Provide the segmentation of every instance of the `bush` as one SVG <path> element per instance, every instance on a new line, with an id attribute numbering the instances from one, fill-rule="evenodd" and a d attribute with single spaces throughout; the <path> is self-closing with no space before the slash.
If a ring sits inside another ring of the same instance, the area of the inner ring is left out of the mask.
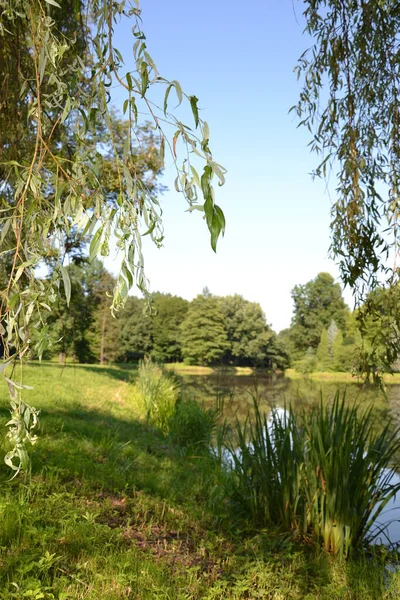
<path id="1" fill-rule="evenodd" d="M 310 414 L 297 415 L 290 409 L 280 414 L 274 411 L 269 419 L 261 414 L 256 401 L 254 416 L 243 425 L 237 424 L 236 437 L 227 447 L 231 460 L 231 475 L 232 497 L 256 526 L 279 526 L 288 531 L 294 530 L 313 536 L 327 551 L 347 556 L 350 550 L 365 541 L 372 541 L 381 531 L 371 532 L 371 527 L 388 502 L 400 488 L 400 484 L 390 484 L 396 469 L 392 465 L 393 458 L 400 449 L 399 431 L 391 432 L 389 423 L 379 434 L 374 431 L 371 418 L 371 409 L 361 414 L 355 406 L 347 407 L 337 393 L 331 408 L 320 405 L 319 409 Z"/>
<path id="2" fill-rule="evenodd" d="M 171 440 L 175 443 L 183 447 L 209 448 L 212 440 L 212 437 L 216 427 L 220 412 L 218 409 L 206 409 L 194 400 L 185 400 L 177 403 L 175 410 L 169 422 L 169 429 Z"/>
<path id="3" fill-rule="evenodd" d="M 318 365 L 316 355 L 311 347 L 306 353 L 302 359 L 296 363 L 295 367 L 298 372 L 306 375 L 316 371 Z"/>
<path id="4" fill-rule="evenodd" d="M 137 386 L 138 391 L 145 408 L 148 422 L 159 429 L 165 434 L 169 431 L 169 422 L 174 412 L 179 393 L 179 386 L 173 375 L 164 372 L 163 369 L 149 358 L 145 358 L 144 360 L 139 362 Z"/>

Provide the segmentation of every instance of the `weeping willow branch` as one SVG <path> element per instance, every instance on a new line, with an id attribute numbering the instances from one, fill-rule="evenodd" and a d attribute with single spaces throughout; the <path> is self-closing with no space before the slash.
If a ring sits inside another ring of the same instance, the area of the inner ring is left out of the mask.
<path id="1" fill-rule="evenodd" d="M 332 171 L 336 173 L 337 184 L 331 211 L 331 255 L 338 260 L 343 281 L 353 289 L 356 304 L 363 305 L 359 313 L 361 328 L 365 327 L 365 315 L 381 310 L 371 299 L 365 304 L 370 291 L 380 286 L 399 287 L 398 250 L 398 226 L 400 199 L 399 179 L 400 175 L 399 83 L 400 67 L 400 13 L 397 2 L 388 0 L 305 0 L 306 31 L 311 37 L 313 45 L 300 58 L 295 71 L 303 83 L 298 104 L 293 107 L 301 122 L 311 133 L 310 149 L 322 157 L 313 174 L 326 178 Z M 390 371 L 390 363 L 400 351 L 400 342 L 398 336 L 380 362 Z M 377 369 L 374 355 L 364 356 L 367 371 Z M 394 312 L 393 319 L 398 319 L 398 311 Z M 396 329 L 399 330 L 400 322 L 395 321 Z"/>
<path id="2" fill-rule="evenodd" d="M 11 446 L 5 461 L 16 473 L 29 468 L 27 445 L 35 441 L 34 430 L 38 421 L 37 412 L 22 399 L 23 383 L 10 376 L 14 364 L 33 353 L 40 357 L 48 345 L 46 315 L 51 312 L 59 294 L 64 292 L 69 302 L 71 286 L 65 262 L 67 237 L 79 236 L 87 241 L 90 260 L 110 255 L 110 239 L 115 239 L 121 259 L 111 307 L 114 312 L 124 303 L 131 287 L 136 284 L 146 295 L 147 287 L 141 244 L 142 235 L 148 234 L 158 246 L 163 240 L 162 212 L 154 187 L 136 166 L 133 141 L 141 114 L 147 115 L 159 140 L 158 152 L 163 163 L 165 150 L 169 150 L 177 172 L 175 186 L 189 205 L 189 210 L 198 209 L 203 212 L 214 249 L 226 226 L 223 212 L 214 200 L 214 181 L 223 184 L 225 171 L 213 158 L 209 144 L 209 127 L 199 114 L 197 98 L 184 93 L 178 81 L 170 81 L 160 76 L 155 63 L 148 51 L 137 2 L 103 0 L 0 0 L 0 81 L 4 82 L 0 88 L 0 260 L 4 261 L 7 280 L 1 293 L 0 330 L 4 357 L 1 370 L 10 391 L 12 407 L 8 435 Z M 126 143 L 117 144 L 110 90 L 116 84 L 127 93 L 122 109 L 128 124 Z M 118 28 L 125 19 L 131 20 L 134 65 L 127 68 L 115 42 Z M 176 94 L 179 106 L 186 103 L 194 119 L 191 128 L 181 122 L 176 111 L 168 111 L 171 92 Z M 38 277 L 37 268 L 56 256 L 58 261 L 48 277 Z M 163 86 L 163 106 L 157 103 Z M 31 333 L 37 331 L 33 343 Z"/>

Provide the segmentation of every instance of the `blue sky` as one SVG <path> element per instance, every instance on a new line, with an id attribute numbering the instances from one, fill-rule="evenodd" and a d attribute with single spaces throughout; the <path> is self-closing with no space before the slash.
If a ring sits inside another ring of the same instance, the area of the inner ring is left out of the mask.
<path id="1" fill-rule="evenodd" d="M 247 0 L 245 4 L 234 0 L 142 0 L 141 5 L 148 50 L 164 77 L 178 80 L 185 91 L 198 97 L 201 116 L 210 124 L 211 146 L 215 159 L 228 169 L 225 187 L 217 189 L 217 201 L 223 208 L 227 221 L 226 236 L 219 242 L 217 255 L 211 249 L 207 230 L 199 212 L 187 213 L 184 198 L 173 189 L 174 169 L 167 159 L 163 181 L 170 189 L 162 197 L 165 231 L 164 247 L 158 250 L 146 241 L 144 246 L 146 271 L 153 291 L 169 292 L 191 299 L 207 285 L 215 295 L 239 294 L 262 305 L 268 321 L 276 331 L 289 326 L 292 314 L 291 290 L 297 283 L 305 283 L 323 270 L 339 276 L 334 261 L 328 259 L 330 210 L 331 200 L 322 181 L 313 181 L 309 174 L 317 163 L 317 157 L 310 154 L 308 147 L 309 133 L 298 128 L 295 116 L 287 111 L 297 102 L 300 86 L 293 71 L 298 58 L 311 41 L 303 34 L 302 2 L 296 0 Z M 132 37 L 127 23 L 118 28 L 116 46 L 122 51 L 128 70 L 132 54 Z M 346 301 L 351 302 L 351 293 L 345 293 Z M 122 101 L 117 93 L 115 103 Z"/>

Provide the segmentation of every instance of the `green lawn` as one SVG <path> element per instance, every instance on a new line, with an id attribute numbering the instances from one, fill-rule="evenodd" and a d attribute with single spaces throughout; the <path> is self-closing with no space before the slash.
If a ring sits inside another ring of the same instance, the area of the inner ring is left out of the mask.
<path id="1" fill-rule="evenodd" d="M 32 451 L 32 476 L 29 482 L 20 477 L 10 482 L 8 469 L 0 464 L 0 599 L 22 598 L 72 600 L 154 599 L 228 599 L 359 600 L 400 598 L 400 576 L 386 572 L 379 556 L 364 555 L 343 563 L 306 544 L 271 531 L 245 531 L 242 521 L 230 513 L 216 485 L 214 461 L 204 456 L 187 456 L 144 423 L 134 387 L 135 370 L 126 368 L 43 364 L 26 366 L 25 380 L 36 388 L 27 394 L 27 400 L 41 410 L 40 439 Z M 1 390 L 0 415 L 3 426 L 8 414 L 5 384 Z"/>

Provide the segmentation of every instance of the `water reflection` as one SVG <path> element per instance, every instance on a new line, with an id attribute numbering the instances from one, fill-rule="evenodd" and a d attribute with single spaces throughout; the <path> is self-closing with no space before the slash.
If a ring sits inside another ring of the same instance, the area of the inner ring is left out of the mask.
<path id="1" fill-rule="evenodd" d="M 217 371 L 211 375 L 185 375 L 179 377 L 182 383 L 183 394 L 209 406 L 215 403 L 216 398 L 222 398 L 224 402 L 224 416 L 228 422 L 245 419 L 248 413 L 252 409 L 254 395 L 258 397 L 261 406 L 267 413 L 272 407 L 290 404 L 295 410 L 308 409 L 314 406 L 319 402 L 322 394 L 324 402 L 331 402 L 336 392 L 346 393 L 346 397 L 350 403 L 354 401 L 366 406 L 373 403 L 377 418 L 383 424 L 391 417 L 396 425 L 400 425 L 400 385 L 393 385 L 388 388 L 386 396 L 374 387 L 356 383 L 343 383 L 319 381 L 308 379 L 292 380 L 281 375 L 271 375 L 263 374 L 256 376 L 236 376 L 223 371 Z"/>

